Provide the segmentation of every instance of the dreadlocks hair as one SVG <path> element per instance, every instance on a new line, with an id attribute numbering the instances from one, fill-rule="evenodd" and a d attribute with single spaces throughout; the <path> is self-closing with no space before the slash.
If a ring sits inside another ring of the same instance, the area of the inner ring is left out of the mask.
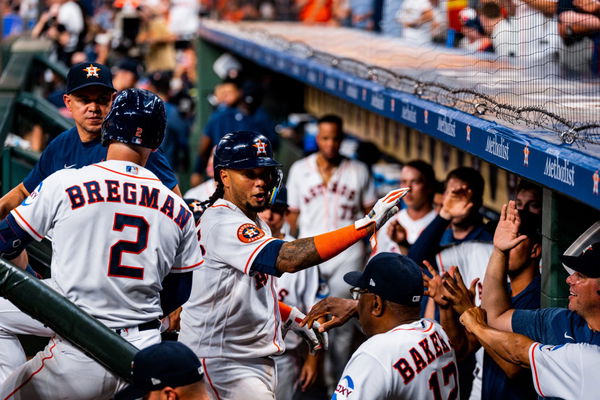
<path id="1" fill-rule="evenodd" d="M 224 187 L 223 183 L 219 180 L 215 189 L 215 190 L 208 200 L 206 200 L 200 203 L 200 206 L 203 212 L 208 208 L 212 206 L 218 199 L 223 198 L 224 194 Z"/>

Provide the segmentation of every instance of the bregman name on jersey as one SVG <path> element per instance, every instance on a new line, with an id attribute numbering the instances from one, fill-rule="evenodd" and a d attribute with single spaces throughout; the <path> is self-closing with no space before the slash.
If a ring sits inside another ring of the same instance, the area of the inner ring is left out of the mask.
<path id="1" fill-rule="evenodd" d="M 175 203 L 174 199 L 171 195 L 167 195 L 163 203 L 159 205 L 160 189 L 156 188 L 152 188 L 146 185 L 130 182 L 122 182 L 115 180 L 105 180 L 101 183 L 93 180 L 80 185 L 74 185 L 67 188 L 65 190 L 69 197 L 72 209 L 76 209 L 88 205 L 101 202 L 107 202 L 131 204 L 150 208 L 158 210 L 171 219 L 182 229 L 191 217 L 191 213 L 185 206 L 180 205 L 175 217 Z"/>

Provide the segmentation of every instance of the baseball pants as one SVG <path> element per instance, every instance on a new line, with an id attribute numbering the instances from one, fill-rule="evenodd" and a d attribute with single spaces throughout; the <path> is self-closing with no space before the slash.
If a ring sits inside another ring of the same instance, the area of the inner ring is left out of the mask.
<path id="1" fill-rule="evenodd" d="M 13 400 L 61 399 L 66 400 L 99 400 L 112 398 L 116 392 L 124 387 L 126 383 L 105 369 L 66 340 L 58 336 L 53 336 L 45 349 L 39 352 L 30 360 L 18 367 L 4 382 L 0 387 L 0 399 Z M 140 331 L 136 328 L 129 328 L 120 335 L 138 348 L 143 348 L 161 341 L 159 329 Z"/>
<path id="2" fill-rule="evenodd" d="M 201 358 L 201 360 L 206 379 L 205 383 L 210 398 L 214 400 L 245 400 L 249 399 L 258 400 L 271 400 L 275 399 L 275 394 L 277 378 L 275 365 L 275 361 L 271 358 L 267 357 L 261 358 L 238 359 L 224 358 Z"/>
<path id="3" fill-rule="evenodd" d="M 26 358 L 25 353 L 16 335 L 20 334 L 27 335 L 33 335 L 43 337 L 52 337 L 55 333 L 40 322 L 32 318 L 20 310 L 12 303 L 6 299 L 0 296 L 0 382 L 2 382 L 19 366 L 26 362 Z M 42 281 L 50 287 L 55 288 L 53 281 L 50 278 Z"/>
<path id="4" fill-rule="evenodd" d="M 297 349 L 292 349 L 279 356 L 274 356 L 276 366 L 277 376 L 276 399 L 279 400 L 292 400 L 298 386 L 298 381 L 303 362 L 303 359 Z"/>

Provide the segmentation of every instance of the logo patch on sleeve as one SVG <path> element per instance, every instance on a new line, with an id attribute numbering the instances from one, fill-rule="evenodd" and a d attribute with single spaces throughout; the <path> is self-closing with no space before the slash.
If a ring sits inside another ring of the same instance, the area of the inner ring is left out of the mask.
<path id="1" fill-rule="evenodd" d="M 264 237 L 265 233 L 259 228 L 255 225 L 251 224 L 243 224 L 238 228 L 237 235 L 239 240 L 244 243 L 251 243 L 256 241 L 263 237 Z"/>

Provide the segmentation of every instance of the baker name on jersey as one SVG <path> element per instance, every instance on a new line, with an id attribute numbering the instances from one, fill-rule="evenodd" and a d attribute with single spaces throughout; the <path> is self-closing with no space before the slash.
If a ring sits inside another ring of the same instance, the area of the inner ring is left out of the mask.
<path id="1" fill-rule="evenodd" d="M 426 338 L 418 342 L 418 345 L 411 348 L 406 356 L 399 359 L 393 366 L 401 375 L 405 385 L 412 381 L 414 377 L 422 371 L 431 363 L 444 354 L 449 352 L 451 349 L 442 336 L 438 332 L 434 332 Z"/>
<path id="2" fill-rule="evenodd" d="M 192 214 L 186 206 L 180 204 L 177 215 L 174 214 L 175 210 L 175 201 L 172 195 L 168 195 L 164 196 L 158 188 L 152 188 L 145 185 L 129 182 L 123 182 L 115 180 L 105 180 L 101 183 L 94 181 L 85 182 L 81 185 L 74 185 L 69 187 L 65 190 L 70 200 L 73 211 L 84 206 L 102 202 L 122 203 L 142 206 L 158 210 L 177 224 L 180 229 L 183 229 L 190 218 Z"/>

